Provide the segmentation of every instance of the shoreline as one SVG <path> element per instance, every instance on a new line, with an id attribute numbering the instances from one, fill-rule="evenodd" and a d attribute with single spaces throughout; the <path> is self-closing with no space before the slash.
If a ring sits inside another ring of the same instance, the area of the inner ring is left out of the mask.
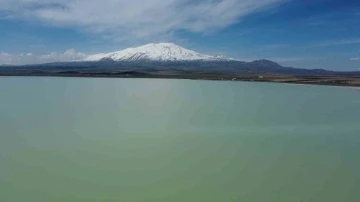
<path id="1" fill-rule="evenodd" d="M 347 87 L 360 91 L 360 78 L 344 77 L 338 77 L 304 76 L 272 75 L 261 76 L 257 75 L 243 75 L 239 74 L 235 75 L 223 74 L 203 73 L 185 74 L 155 74 L 139 72 L 131 72 L 109 73 L 75 73 L 58 72 L 54 73 L 0 73 L 0 77 L 14 77 L 18 76 L 23 77 L 63 77 L 86 78 L 137 78 L 160 79 L 178 79 L 197 80 L 220 81 L 230 81 L 237 82 L 235 81 L 255 82 L 278 83 L 290 84 L 295 85 L 308 85 L 331 86 Z"/>

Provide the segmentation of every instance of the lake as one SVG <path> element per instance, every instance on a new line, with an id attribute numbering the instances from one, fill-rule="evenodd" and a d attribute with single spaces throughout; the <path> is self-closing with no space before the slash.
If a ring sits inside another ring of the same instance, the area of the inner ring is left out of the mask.
<path id="1" fill-rule="evenodd" d="M 0 202 L 199 202 L 351 202 L 360 201 L 360 92 L 351 88 L 264 83 L 151 79 L 62 78 L 30 77 L 0 77 Z"/>

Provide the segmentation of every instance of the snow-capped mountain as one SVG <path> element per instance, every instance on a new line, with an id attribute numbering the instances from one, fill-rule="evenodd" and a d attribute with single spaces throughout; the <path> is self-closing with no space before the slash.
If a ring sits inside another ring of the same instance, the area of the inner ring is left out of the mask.
<path id="1" fill-rule="evenodd" d="M 186 49 L 182 47 L 172 43 L 153 43 L 137 47 L 124 49 L 124 50 L 108 53 L 102 53 L 88 56 L 84 61 L 99 61 L 103 60 L 124 61 L 186 61 L 229 61 L 233 59 L 222 56 L 213 56 L 201 54 L 191 50 Z"/>

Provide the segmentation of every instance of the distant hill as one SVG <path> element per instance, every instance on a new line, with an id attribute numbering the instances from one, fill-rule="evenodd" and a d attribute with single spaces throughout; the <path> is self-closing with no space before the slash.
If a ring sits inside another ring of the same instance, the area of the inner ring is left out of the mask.
<path id="1" fill-rule="evenodd" d="M 213 56 L 202 54 L 196 52 L 171 43 L 154 43 L 132 48 L 128 48 L 120 51 L 109 53 L 103 53 L 91 55 L 80 61 L 75 61 L 51 63 L 34 65 L 12 66 L 8 66 L 4 65 L 0 66 L 0 73 L 17 73 L 52 72 L 76 71 L 77 72 L 102 72 L 106 73 L 110 72 L 129 71 L 143 71 L 147 72 L 158 71 L 180 71 L 210 73 L 235 74 L 269 74 L 284 75 L 307 76 L 360 76 L 360 72 L 338 72 L 319 69 L 301 69 L 289 67 L 284 67 L 270 60 L 258 60 L 250 62 L 241 61 L 223 56 Z"/>

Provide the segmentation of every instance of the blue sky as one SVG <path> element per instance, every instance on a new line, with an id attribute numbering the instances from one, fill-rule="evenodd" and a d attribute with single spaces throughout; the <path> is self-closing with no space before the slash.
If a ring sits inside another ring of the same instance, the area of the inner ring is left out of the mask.
<path id="1" fill-rule="evenodd" d="M 0 64 L 18 64 L 37 63 L 80 59 L 89 54 L 114 51 L 129 47 L 154 42 L 172 42 L 189 49 L 208 54 L 221 54 L 231 57 L 249 61 L 257 59 L 270 59 L 283 65 L 304 68 L 320 68 L 336 70 L 360 70 L 360 1 L 356 0 L 166 0 L 101 0 L 0 0 Z"/>

